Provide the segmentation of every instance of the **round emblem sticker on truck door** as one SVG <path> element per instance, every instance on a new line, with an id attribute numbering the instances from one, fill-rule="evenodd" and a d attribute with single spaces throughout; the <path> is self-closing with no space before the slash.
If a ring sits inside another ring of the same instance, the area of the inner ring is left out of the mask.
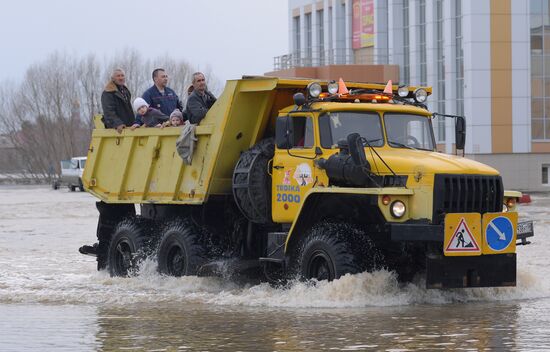
<path id="1" fill-rule="evenodd" d="M 485 233 L 488 246 L 495 251 L 501 251 L 507 248 L 510 244 L 514 236 L 513 225 L 511 221 L 507 218 L 503 216 L 497 217 L 488 222 Z"/>
<path id="2" fill-rule="evenodd" d="M 313 182 L 312 173 L 312 171 L 310 165 L 306 163 L 303 163 L 298 165 L 295 172 L 293 176 L 294 178 L 297 182 L 299 186 L 306 186 L 311 183 Z"/>

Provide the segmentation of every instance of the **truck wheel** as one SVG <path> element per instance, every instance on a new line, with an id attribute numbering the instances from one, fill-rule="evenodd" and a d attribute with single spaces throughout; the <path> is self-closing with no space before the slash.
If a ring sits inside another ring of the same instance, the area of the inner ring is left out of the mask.
<path id="1" fill-rule="evenodd" d="M 123 220 L 117 225 L 111 239 L 108 251 L 107 265 L 111 276 L 130 276 L 136 274 L 140 263 L 150 254 L 153 241 L 153 237 L 149 233 L 149 223 L 144 219 L 135 217 Z"/>
<path id="2" fill-rule="evenodd" d="M 181 276 L 196 275 L 199 269 L 206 261 L 206 249 L 197 230 L 190 222 L 178 220 L 167 225 L 162 232 L 158 253 L 158 269 L 161 274 L 180 277 Z"/>
<path id="3" fill-rule="evenodd" d="M 83 184 L 81 179 L 79 179 L 79 183 L 78 187 L 81 192 L 84 192 L 84 189 Z"/>
<path id="4" fill-rule="evenodd" d="M 59 189 L 59 185 L 58 181 L 53 181 L 52 184 L 52 188 L 53 190 L 57 190 Z"/>
<path id="5" fill-rule="evenodd" d="M 77 187 L 73 185 L 69 185 L 69 189 L 71 192 L 75 192 L 76 188 Z"/>
<path id="6" fill-rule="evenodd" d="M 366 251 L 362 251 L 358 238 L 362 238 L 365 242 L 369 241 L 365 234 L 357 227 L 350 224 L 328 223 L 322 223 L 313 227 L 305 238 L 302 244 L 297 250 L 296 257 L 297 261 L 294 266 L 294 271 L 303 279 L 307 279 L 326 280 L 331 281 L 337 279 L 346 274 L 353 274 L 361 272 L 365 270 L 366 266 L 361 264 L 366 262 L 362 256 L 367 255 Z"/>

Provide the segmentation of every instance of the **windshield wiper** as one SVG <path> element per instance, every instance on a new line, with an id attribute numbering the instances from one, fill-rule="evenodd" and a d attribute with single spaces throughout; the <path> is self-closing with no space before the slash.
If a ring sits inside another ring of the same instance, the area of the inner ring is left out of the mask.
<path id="1" fill-rule="evenodd" d="M 403 144 L 403 143 L 392 141 L 388 141 L 388 144 L 392 145 L 390 146 L 395 146 L 405 148 L 414 150 L 418 150 L 417 148 Z"/>

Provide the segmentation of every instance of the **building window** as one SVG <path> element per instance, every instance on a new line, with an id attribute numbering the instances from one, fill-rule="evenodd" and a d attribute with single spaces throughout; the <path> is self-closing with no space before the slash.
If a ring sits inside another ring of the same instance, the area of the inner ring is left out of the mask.
<path id="1" fill-rule="evenodd" d="M 403 1 L 402 13 L 403 19 L 403 57 L 402 76 L 402 84 L 410 84 L 410 59 L 409 36 L 409 1 Z"/>
<path id="2" fill-rule="evenodd" d="M 456 115 L 464 115 L 464 77 L 463 58 L 462 23 L 462 10 L 461 5 L 462 1 L 455 1 L 455 16 L 454 20 L 455 28 L 455 46 L 456 54 L 455 52 L 456 78 Z"/>
<path id="3" fill-rule="evenodd" d="M 532 140 L 546 141 L 550 140 L 550 24 L 549 5 L 548 0 L 539 1 L 530 1 L 530 21 L 531 85 L 531 122 L 532 132 L 531 136 Z"/>
<path id="4" fill-rule="evenodd" d="M 333 64 L 334 62 L 334 55 L 333 50 L 334 46 L 333 41 L 333 8 L 329 6 L 328 25 L 328 41 L 329 47 L 328 45 L 329 55 L 329 64 Z"/>
<path id="5" fill-rule="evenodd" d="M 293 23 L 294 45 L 294 53 L 295 63 L 294 61 L 295 66 L 300 66 L 301 46 L 300 24 L 300 18 L 301 17 L 297 16 L 293 18 Z"/>
<path id="6" fill-rule="evenodd" d="M 304 66 L 311 66 L 312 64 L 312 17 L 311 13 L 307 13 L 309 14 L 305 14 L 305 40 L 305 59 Z"/>
<path id="7" fill-rule="evenodd" d="M 549 185 L 548 173 L 549 165 L 542 165 L 542 184 L 545 185 Z"/>
<path id="8" fill-rule="evenodd" d="M 338 20 L 338 30 L 337 39 L 338 37 L 337 46 L 338 54 L 339 58 L 337 59 L 337 63 L 341 64 L 345 64 L 352 63 L 349 60 L 348 54 L 346 50 L 346 28 L 347 24 L 346 17 L 346 4 L 342 3 L 340 6 L 340 14 Z"/>
<path id="9" fill-rule="evenodd" d="M 437 76 L 437 106 L 438 112 L 444 114 L 445 112 L 445 68 L 444 45 L 443 20 L 443 0 L 436 0 L 435 28 L 436 40 L 436 54 Z M 445 120 L 444 118 L 438 117 L 436 121 L 436 137 L 437 141 L 442 143 L 445 142 L 446 137 Z"/>
<path id="10" fill-rule="evenodd" d="M 427 64 L 426 59 L 427 55 L 426 48 L 426 11 L 425 0 L 419 0 L 418 5 L 418 16 L 419 30 L 418 41 L 419 53 L 420 75 L 420 85 L 425 86 L 427 85 Z"/>
<path id="11" fill-rule="evenodd" d="M 322 65 L 321 66 L 325 64 L 325 57 L 324 36 L 324 11 L 322 10 L 318 10 L 317 13 L 317 27 L 318 49 L 319 65 Z"/>

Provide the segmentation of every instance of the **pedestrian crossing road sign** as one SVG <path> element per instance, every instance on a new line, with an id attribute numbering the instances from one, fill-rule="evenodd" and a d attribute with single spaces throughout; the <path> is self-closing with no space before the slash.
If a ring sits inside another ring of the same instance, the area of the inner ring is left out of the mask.
<path id="1" fill-rule="evenodd" d="M 512 212 L 510 213 L 490 213 L 484 214 L 482 223 L 484 231 L 483 240 L 483 253 L 486 254 L 514 253 L 516 244 L 517 213 Z"/>
<path id="2" fill-rule="evenodd" d="M 476 213 L 464 213 L 460 214 L 447 214 L 445 217 L 445 231 L 444 252 L 445 256 L 472 256 L 481 255 L 482 250 L 481 249 L 481 215 Z"/>

